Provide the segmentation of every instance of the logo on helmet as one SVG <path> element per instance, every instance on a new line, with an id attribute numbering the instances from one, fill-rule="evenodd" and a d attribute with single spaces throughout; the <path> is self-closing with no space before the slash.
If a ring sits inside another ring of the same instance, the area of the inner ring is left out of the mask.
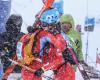
<path id="1" fill-rule="evenodd" d="M 60 16 L 59 12 L 55 9 L 51 9 L 46 11 L 42 14 L 40 19 L 41 23 L 53 24 L 57 24 L 60 20 Z"/>

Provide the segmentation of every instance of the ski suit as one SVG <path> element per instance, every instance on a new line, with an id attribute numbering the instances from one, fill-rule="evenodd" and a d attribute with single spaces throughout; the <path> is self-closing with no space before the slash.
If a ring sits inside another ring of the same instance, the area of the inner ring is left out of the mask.
<path id="1" fill-rule="evenodd" d="M 83 60 L 82 46 L 82 42 L 80 33 L 75 30 L 74 27 L 75 27 L 73 17 L 72 16 L 68 14 L 69 15 L 62 15 L 61 18 L 61 22 L 69 23 L 73 26 L 72 27 L 68 32 L 65 33 L 69 36 L 70 40 L 70 41 L 74 48 L 74 50 L 76 53 L 77 57 L 79 61 Z"/>
<path id="2" fill-rule="evenodd" d="M 39 53 L 40 57 L 41 57 L 43 66 L 42 66 L 44 70 L 44 71 L 51 70 L 57 70 L 57 72 L 54 76 L 54 80 L 75 80 L 74 77 L 75 79 L 74 71 L 72 65 L 71 66 L 69 62 L 65 63 L 64 64 L 64 59 L 62 55 L 64 50 L 65 50 L 67 46 L 67 42 L 62 34 L 58 34 L 54 35 L 51 33 L 47 31 L 44 30 L 42 31 L 38 34 L 37 39 L 35 50 L 35 53 Z M 49 48 L 48 46 L 45 48 L 47 42 L 50 43 Z M 74 74 L 71 74 L 72 73 Z"/>
<path id="3" fill-rule="evenodd" d="M 17 47 L 19 50 L 20 51 L 17 50 L 17 52 L 18 60 L 22 62 L 21 63 L 29 67 L 34 70 L 36 70 L 40 68 L 41 66 L 41 62 L 39 62 L 35 60 L 34 61 L 34 57 L 32 54 L 33 49 L 32 51 L 34 40 L 34 33 L 29 34 L 31 33 L 25 35 L 20 39 L 19 43 L 18 41 Z M 30 71 L 23 67 L 22 68 L 21 73 L 23 80 L 41 80 L 41 78 L 34 75 L 34 73 Z M 20 46 L 18 47 L 18 43 Z"/>
<path id="4" fill-rule="evenodd" d="M 70 39 L 70 41 L 73 47 L 76 54 L 77 59 L 78 61 L 82 61 L 83 60 L 82 47 L 81 34 L 80 36 L 79 32 L 77 32 L 74 28 L 75 24 L 74 26 L 74 21 L 72 16 L 68 14 L 69 15 L 62 15 L 60 20 L 61 20 L 62 23 L 67 23 L 71 24 L 72 27 L 69 29 L 70 30 L 66 32 L 66 33 Z M 76 65 L 75 65 L 73 67 L 76 71 Z M 74 73 L 72 74 L 75 74 L 75 70 Z"/>
<path id="5" fill-rule="evenodd" d="M 15 61 L 16 56 L 15 58 L 16 53 L 15 55 L 16 49 L 16 45 L 20 38 L 24 33 L 20 32 L 21 27 L 22 23 L 22 17 L 18 15 L 11 15 L 8 19 L 6 23 L 6 32 L 2 33 L 2 35 L 0 39 L 4 39 L 2 41 L 2 52 L 7 53 L 3 55 L 2 56 L 2 61 L 4 64 L 3 63 L 4 67 L 4 72 L 5 72 L 3 76 L 3 79 L 1 80 L 6 79 L 7 79 L 8 75 L 13 71 L 14 68 L 14 71 L 19 72 L 20 71 L 20 67 L 19 69 L 17 65 L 15 69 L 14 67 L 16 66 L 10 63 L 12 62 L 10 62 L 7 58 L 8 58 L 14 59 Z M 8 57 L 6 58 L 4 58 L 6 57 Z"/>

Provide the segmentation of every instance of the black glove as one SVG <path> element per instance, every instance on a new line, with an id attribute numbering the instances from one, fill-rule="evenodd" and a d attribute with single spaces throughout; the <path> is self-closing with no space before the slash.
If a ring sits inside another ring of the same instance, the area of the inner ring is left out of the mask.
<path id="1" fill-rule="evenodd" d="M 1 58 L 2 63 L 4 63 L 8 61 L 8 59 L 6 55 L 2 55 Z"/>
<path id="2" fill-rule="evenodd" d="M 73 58 L 73 57 L 68 49 L 66 49 L 63 53 L 63 57 L 65 61 L 65 62 L 69 62 L 71 64 L 75 65 L 76 64 Z M 75 55 L 76 55 L 76 54 L 75 53 Z"/>
<path id="3" fill-rule="evenodd" d="M 37 72 L 36 70 L 34 74 L 39 77 L 41 77 L 42 73 L 43 73 L 45 72 L 41 69 L 43 68 L 38 69 Z"/>
<path id="4" fill-rule="evenodd" d="M 9 42 L 4 42 L 4 48 L 8 48 L 6 49 L 11 50 L 12 48 L 12 44 Z"/>
<path id="5" fill-rule="evenodd" d="M 54 74 L 56 75 L 58 71 L 57 70 L 53 70 Z"/>

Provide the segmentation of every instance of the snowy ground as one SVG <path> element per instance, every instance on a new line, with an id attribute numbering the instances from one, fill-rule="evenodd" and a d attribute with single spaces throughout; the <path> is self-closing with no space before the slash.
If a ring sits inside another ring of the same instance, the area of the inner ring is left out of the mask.
<path id="1" fill-rule="evenodd" d="M 13 73 L 11 74 L 10 74 L 7 80 L 22 80 L 21 75 L 22 74 Z"/>
<path id="2" fill-rule="evenodd" d="M 7 80 L 22 80 L 21 75 L 22 74 L 13 73 L 12 75 L 11 73 Z M 83 79 L 84 78 L 77 76 L 81 74 L 79 73 L 78 72 L 76 79 L 77 80 L 85 80 Z M 100 79 L 90 79 L 93 80 L 100 80 Z"/>

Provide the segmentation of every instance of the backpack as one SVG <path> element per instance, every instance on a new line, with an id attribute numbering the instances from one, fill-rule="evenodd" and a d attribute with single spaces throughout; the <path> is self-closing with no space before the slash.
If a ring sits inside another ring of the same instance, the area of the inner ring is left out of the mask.
<path id="1" fill-rule="evenodd" d="M 22 62 L 24 64 L 30 65 L 28 64 L 32 63 L 33 59 L 34 61 L 34 56 L 32 55 L 32 51 L 34 40 L 34 35 L 35 37 L 34 33 L 30 33 L 32 34 L 27 34 L 22 36 L 20 40 L 17 44 L 17 48 L 16 51 L 18 60 Z"/>

